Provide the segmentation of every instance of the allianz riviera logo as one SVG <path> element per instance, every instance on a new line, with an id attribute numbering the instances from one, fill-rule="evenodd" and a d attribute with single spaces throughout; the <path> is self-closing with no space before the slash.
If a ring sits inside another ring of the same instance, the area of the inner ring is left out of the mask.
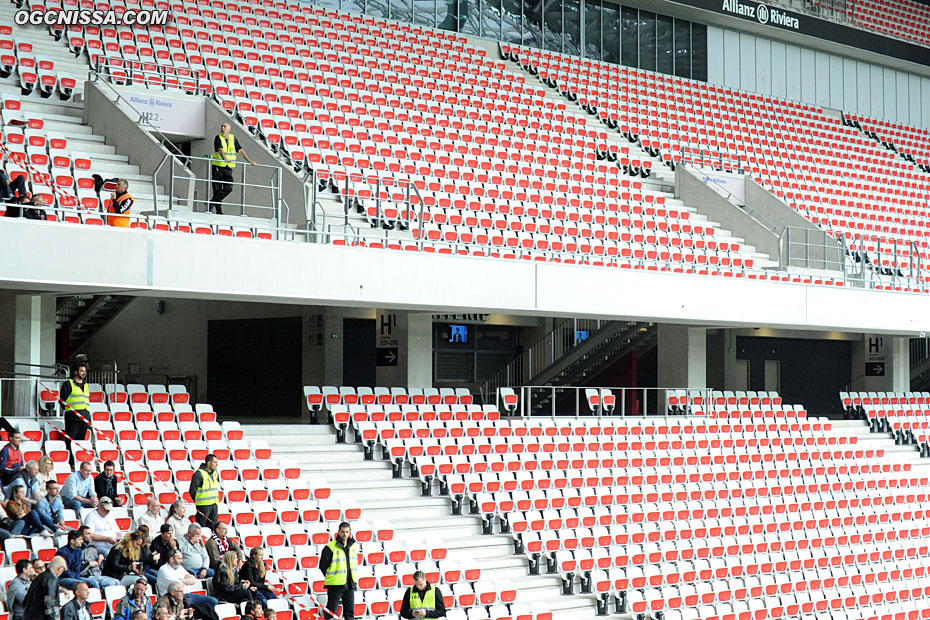
<path id="1" fill-rule="evenodd" d="M 723 0 L 722 11 L 743 17 L 756 20 L 763 25 L 775 25 L 795 30 L 799 30 L 800 24 L 798 19 L 776 8 L 771 8 L 764 4 L 757 5 L 740 2 L 740 0 Z"/>

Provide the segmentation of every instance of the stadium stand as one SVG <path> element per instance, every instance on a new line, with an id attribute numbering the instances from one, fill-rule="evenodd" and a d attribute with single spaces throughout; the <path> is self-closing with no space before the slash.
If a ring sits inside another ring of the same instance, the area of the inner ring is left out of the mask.
<path id="1" fill-rule="evenodd" d="M 853 258 L 877 266 L 885 275 L 902 274 L 919 259 L 925 261 L 928 255 L 923 233 L 927 219 L 922 200 L 929 183 L 924 172 L 817 107 L 630 68 L 504 44 L 501 53 L 559 91 L 577 100 L 579 105 L 628 138 L 661 157 L 669 167 L 683 162 L 727 170 L 743 170 L 813 223 L 842 239 L 853 252 Z M 922 281 L 907 285 L 879 284 L 879 288 L 925 289 L 926 277 Z"/>
<path id="2" fill-rule="evenodd" d="M 928 32 L 930 28 L 930 10 L 926 5 L 910 0 L 857 0 L 849 4 L 848 14 L 852 17 L 852 24 L 898 38 L 904 39 L 925 46 L 930 45 L 930 36 Z"/>
<path id="3" fill-rule="evenodd" d="M 834 618 L 890 618 L 901 612 L 912 618 L 928 613 L 923 584 L 928 552 L 921 539 L 929 533 L 923 509 L 928 482 L 911 450 L 887 454 L 870 441 L 866 426 L 809 417 L 801 407 L 783 404 L 776 394 L 715 392 L 699 406 L 686 394 L 676 394 L 675 411 L 689 414 L 628 419 L 619 417 L 495 419 L 497 409 L 444 401 L 438 392 L 418 405 L 402 392 L 323 388 L 304 388 L 312 411 L 327 407 L 337 430 L 365 443 L 367 456 L 391 458 L 398 473 L 407 465 L 429 490 L 435 482 L 462 510 L 481 515 L 490 534 L 495 525 L 513 538 L 515 552 L 525 554 L 536 568 L 561 575 L 565 594 L 579 588 L 597 594 L 602 614 L 610 609 L 639 617 L 690 618 L 792 618 L 826 614 Z"/>
<path id="4" fill-rule="evenodd" d="M 891 432 L 895 437 L 897 443 L 908 445 L 917 445 L 922 456 L 930 456 L 930 421 L 926 417 L 930 407 L 930 393 L 922 392 L 841 392 L 840 399 L 844 410 L 851 418 L 864 418 L 875 432 Z"/>
<path id="5" fill-rule="evenodd" d="M 861 129 L 888 149 L 895 151 L 903 158 L 912 162 L 926 172 L 930 171 L 930 153 L 926 146 L 927 130 L 899 123 L 852 114 L 846 114 L 845 118 L 848 123 Z"/>

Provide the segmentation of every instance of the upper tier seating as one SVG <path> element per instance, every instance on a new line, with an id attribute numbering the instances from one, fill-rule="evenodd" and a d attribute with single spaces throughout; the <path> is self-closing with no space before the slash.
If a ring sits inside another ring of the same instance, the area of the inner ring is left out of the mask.
<path id="1" fill-rule="evenodd" d="M 899 275 L 908 276 L 908 260 L 930 259 L 926 234 L 930 221 L 926 198 L 930 184 L 927 174 L 817 107 L 670 76 L 516 46 L 502 45 L 502 53 L 562 92 L 577 99 L 578 105 L 597 115 L 603 122 L 660 157 L 671 166 L 684 162 L 725 169 L 738 160 L 739 167 L 807 219 L 858 249 L 861 240 L 868 261 L 891 276 L 897 263 Z M 879 288 L 924 291 L 930 274 L 921 274 L 921 280 L 879 284 Z"/>
<path id="2" fill-rule="evenodd" d="M 848 3 L 849 7 L 848 13 L 853 24 L 925 46 L 930 46 L 930 6 L 911 0 L 856 0 Z"/>
<path id="3" fill-rule="evenodd" d="M 465 38 L 437 30 L 328 11 L 297 3 L 226 3 L 222 8 L 189 1 L 177 4 L 177 26 L 148 30 L 88 31 L 70 44 L 94 62 L 102 58 L 114 83 L 180 90 L 211 94 L 295 168 L 311 167 L 372 221 L 409 226 L 414 239 L 389 243 L 391 249 L 419 249 L 422 240 L 426 251 L 742 276 L 757 266 L 753 256 L 668 194 L 645 188 L 638 178 L 647 175 L 652 161 L 637 150 L 607 142 L 604 128 L 590 125 L 582 115 L 565 112 L 565 104 L 544 98 L 545 89 L 526 85 L 523 78 L 479 50 L 464 45 Z M 402 176 L 416 185 L 411 212 L 407 212 Z M 222 31 L 230 54 L 219 55 L 210 35 Z M 383 236 L 366 244 L 384 248 Z"/>
<path id="4" fill-rule="evenodd" d="M 347 405 L 336 397 L 328 402 L 335 423 L 352 431 L 357 439 L 399 464 L 408 464 L 429 490 L 435 481 L 459 508 L 484 516 L 488 534 L 496 525 L 514 538 L 515 552 L 527 554 L 532 566 L 562 575 L 566 594 L 579 582 L 583 591 L 596 593 L 607 612 L 609 602 L 639 618 L 738 620 L 781 618 L 882 619 L 930 617 L 930 587 L 926 587 L 930 555 L 925 539 L 930 533 L 930 516 L 925 511 L 929 479 L 909 462 L 890 459 L 882 449 L 859 444 L 857 436 L 823 419 L 808 417 L 802 407 L 782 404 L 772 393 L 696 393 L 676 393 L 673 414 L 690 409 L 695 415 L 667 417 L 509 418 L 494 421 L 471 416 L 466 404 L 438 407 L 389 404 Z"/>
<path id="5" fill-rule="evenodd" d="M 845 114 L 847 121 L 860 127 L 881 142 L 888 148 L 893 149 L 903 157 L 909 159 L 926 171 L 930 171 L 930 147 L 928 143 L 930 136 L 928 130 L 900 123 L 853 114 Z"/>

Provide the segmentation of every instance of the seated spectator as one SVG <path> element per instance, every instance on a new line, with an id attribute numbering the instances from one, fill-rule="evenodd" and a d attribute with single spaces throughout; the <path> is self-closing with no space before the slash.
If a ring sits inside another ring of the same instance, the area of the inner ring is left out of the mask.
<path id="1" fill-rule="evenodd" d="M 117 479 L 115 475 L 115 471 L 116 467 L 114 462 L 110 460 L 104 463 L 103 471 L 96 476 L 94 482 L 94 487 L 95 493 L 98 498 L 109 497 L 112 501 L 115 507 L 122 506 L 117 495 Z"/>
<path id="2" fill-rule="evenodd" d="M 276 614 L 275 610 L 270 608 L 266 608 L 264 611 L 264 616 L 265 620 L 276 620 Z"/>
<path id="3" fill-rule="evenodd" d="M 146 613 L 146 611 L 140 609 L 132 612 L 130 616 L 130 620 L 148 620 L 152 617 L 151 613 Z"/>
<path id="4" fill-rule="evenodd" d="M 120 539 L 120 530 L 112 513 L 112 500 L 108 497 L 104 497 L 98 503 L 96 509 L 88 513 L 84 520 L 84 524 L 88 526 L 93 544 L 101 554 L 106 555 Z"/>
<path id="5" fill-rule="evenodd" d="M 191 593 L 195 590 L 202 587 L 201 583 L 186 571 L 182 565 L 182 555 L 180 551 L 175 551 L 168 559 L 164 565 L 159 569 L 157 591 L 167 595 L 172 594 L 172 586 L 178 583 L 178 590 L 187 607 L 193 606 L 197 612 L 197 616 L 205 620 L 217 620 L 214 609 L 218 602 L 214 597 Z"/>
<path id="6" fill-rule="evenodd" d="M 241 620 L 258 620 L 262 618 L 264 613 L 263 604 L 256 600 L 246 603 L 244 612 L 240 619 Z"/>
<path id="7" fill-rule="evenodd" d="M 10 521 L 10 532 L 15 535 L 20 534 L 27 536 L 40 533 L 47 534 L 55 534 L 58 528 L 53 525 L 49 526 L 43 524 L 37 513 L 25 499 L 25 486 L 13 486 L 11 497 L 5 502 L 3 506 Z"/>
<path id="8" fill-rule="evenodd" d="M 6 605 L 11 614 L 11 620 L 23 620 L 24 604 L 24 600 L 32 579 L 36 576 L 30 560 L 24 558 L 17 561 L 15 565 L 16 576 L 6 585 Z"/>
<path id="9" fill-rule="evenodd" d="M 190 520 L 186 515 L 186 504 L 181 500 L 177 500 L 170 506 L 165 523 L 172 526 L 177 537 L 183 536 L 187 531 Z"/>
<path id="10" fill-rule="evenodd" d="M 50 480 L 57 480 L 52 474 L 54 464 L 50 457 L 43 454 L 38 460 L 38 470 L 36 477 L 38 484 L 36 490 L 37 500 L 44 496 L 47 490 L 47 482 Z"/>
<path id="11" fill-rule="evenodd" d="M 238 545 L 227 536 L 228 526 L 223 522 L 217 522 L 216 528 L 213 532 L 211 537 L 206 543 L 206 548 L 210 561 L 210 568 L 215 571 L 219 566 L 225 553 L 231 550 L 236 552 L 240 560 L 244 559 L 244 555 Z"/>
<path id="12" fill-rule="evenodd" d="M 137 578 L 128 593 L 118 601 L 114 614 L 111 620 L 131 620 L 133 614 L 137 611 L 144 612 L 146 618 L 150 617 L 152 612 L 152 604 L 148 594 L 148 580 L 141 578 Z"/>
<path id="13" fill-rule="evenodd" d="M 178 539 L 178 549 L 183 553 L 183 566 L 193 575 L 199 579 L 205 579 L 214 577 L 214 570 L 210 568 L 209 558 L 201 534 L 201 528 L 199 524 L 195 523 L 190 523 L 187 530 L 187 534 Z"/>
<path id="14" fill-rule="evenodd" d="M 110 585 L 119 585 L 118 581 L 102 575 L 102 571 L 105 558 L 93 543 L 93 534 L 88 526 L 82 525 L 76 530 L 81 536 L 81 548 L 83 554 L 80 577 L 95 581 L 104 588 Z"/>
<path id="15" fill-rule="evenodd" d="M 144 578 L 144 566 L 141 554 L 141 549 L 144 544 L 144 537 L 137 531 L 127 533 L 116 545 L 111 548 L 106 557 L 103 572 L 107 576 L 117 580 L 126 587 L 132 586 L 140 577 Z"/>
<path id="16" fill-rule="evenodd" d="M 79 517 L 82 508 L 98 507 L 98 500 L 94 488 L 94 480 L 92 474 L 92 465 L 88 462 L 82 462 L 77 470 L 67 478 L 61 491 L 62 500 L 64 507 L 74 510 Z"/>
<path id="17" fill-rule="evenodd" d="M 36 558 L 32 560 L 32 564 L 34 572 L 38 575 L 42 574 L 46 569 L 46 565 L 44 561 L 40 558 Z"/>
<path id="18" fill-rule="evenodd" d="M 243 582 L 239 577 L 239 568 L 240 562 L 237 554 L 233 551 L 228 551 L 224 554 L 222 562 L 213 579 L 213 591 L 220 601 L 237 604 L 253 600 L 253 595 L 249 588 L 251 584 L 247 581 Z"/>
<path id="19" fill-rule="evenodd" d="M 150 545 L 150 551 L 153 558 L 158 557 L 155 561 L 155 567 L 160 568 L 175 551 L 178 550 L 178 545 L 174 535 L 174 529 L 170 524 L 166 523 L 160 526 L 160 532 L 159 536 L 155 537 Z"/>
<path id="20" fill-rule="evenodd" d="M 45 493 L 36 503 L 35 510 L 38 514 L 40 520 L 46 527 L 53 526 L 58 530 L 58 533 L 63 533 L 64 517 L 63 512 L 64 508 L 60 496 L 60 488 L 57 482 L 53 480 L 50 480 L 44 484 L 45 488 Z"/>
<path id="21" fill-rule="evenodd" d="M 89 620 L 91 616 L 87 600 L 89 596 L 89 588 L 87 584 L 79 581 L 73 588 L 74 598 L 62 606 L 60 616 L 61 620 Z"/>
<path id="22" fill-rule="evenodd" d="M 245 582 L 249 582 L 249 589 L 252 593 L 254 600 L 263 604 L 267 601 L 278 598 L 274 592 L 270 590 L 265 580 L 266 572 L 266 567 L 264 561 L 264 550 L 260 547 L 254 547 L 250 550 L 249 559 L 243 564 L 239 574 L 241 581 Z"/>
<path id="23" fill-rule="evenodd" d="M 0 482 L 5 486 L 9 484 L 22 468 L 24 464 L 22 452 L 20 448 L 22 441 L 22 436 L 20 431 L 16 430 L 9 435 L 9 441 L 0 451 Z"/>
<path id="24" fill-rule="evenodd" d="M 136 528 L 140 529 L 143 524 L 147 526 L 150 534 L 149 538 L 145 544 L 151 544 L 153 535 L 160 531 L 160 527 L 164 520 L 161 514 L 161 506 L 156 498 L 150 497 L 147 502 L 147 510 L 136 519 Z"/>
<path id="25" fill-rule="evenodd" d="M 30 505 L 34 507 L 39 497 L 37 491 L 39 483 L 37 478 L 38 470 L 38 463 L 33 460 L 29 460 L 13 478 L 4 490 L 6 495 L 10 496 L 13 486 L 24 486 L 26 490 L 25 495 L 25 499 Z"/>
<path id="26" fill-rule="evenodd" d="M 56 554 L 64 558 L 67 564 L 66 568 L 59 579 L 61 586 L 70 589 L 79 582 L 87 583 L 90 587 L 102 590 L 109 585 L 117 585 L 118 581 L 103 577 L 81 577 L 83 558 L 83 537 L 80 530 L 71 530 L 67 536 L 67 544 L 59 549 Z"/>
<path id="27" fill-rule="evenodd" d="M 5 170 L 0 170 L 0 200 L 9 201 L 27 195 L 26 180 L 26 175 L 20 175 L 11 181 L 10 180 Z M 18 217 L 18 215 L 14 215 L 13 217 Z M 9 212 L 6 214 L 9 216 Z"/>

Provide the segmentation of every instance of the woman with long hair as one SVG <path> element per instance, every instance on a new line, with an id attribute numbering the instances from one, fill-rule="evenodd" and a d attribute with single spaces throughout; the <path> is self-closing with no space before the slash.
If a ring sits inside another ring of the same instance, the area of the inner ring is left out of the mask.
<path id="1" fill-rule="evenodd" d="M 188 527 L 190 524 L 190 520 L 186 515 L 186 504 L 181 500 L 177 500 L 170 506 L 165 523 L 172 526 L 177 536 L 180 536 L 187 532 Z"/>
<path id="2" fill-rule="evenodd" d="M 225 553 L 221 563 L 213 578 L 213 586 L 214 594 L 220 601 L 237 604 L 253 600 L 253 593 L 249 590 L 250 582 L 241 580 L 239 576 L 240 561 L 236 552 L 230 550 Z"/>
<path id="3" fill-rule="evenodd" d="M 10 498 L 2 504 L 10 521 L 5 528 L 15 535 L 21 534 L 26 536 L 47 531 L 54 533 L 55 529 L 47 528 L 43 525 L 36 512 L 25 498 L 26 487 L 22 486 L 14 486 L 10 491 Z"/>
<path id="4" fill-rule="evenodd" d="M 250 584 L 249 589 L 252 593 L 254 600 L 261 602 L 263 604 L 267 601 L 277 598 L 275 594 L 268 586 L 265 579 L 266 575 L 266 567 L 264 561 L 264 550 L 260 547 L 253 547 L 250 551 L 249 558 L 243 565 L 239 572 L 239 576 L 242 581 L 248 581 Z"/>
<path id="5" fill-rule="evenodd" d="M 130 588 L 141 577 L 145 577 L 142 550 L 145 539 L 141 532 L 137 530 L 128 533 L 110 550 L 106 557 L 103 570 L 103 575 L 119 580 L 122 585 Z"/>
<path id="6" fill-rule="evenodd" d="M 54 464 L 49 455 L 42 455 L 38 460 L 38 472 L 36 476 L 37 483 L 34 492 L 34 499 L 38 501 L 47 494 L 46 484 L 51 478 L 53 481 L 52 472 Z"/>

